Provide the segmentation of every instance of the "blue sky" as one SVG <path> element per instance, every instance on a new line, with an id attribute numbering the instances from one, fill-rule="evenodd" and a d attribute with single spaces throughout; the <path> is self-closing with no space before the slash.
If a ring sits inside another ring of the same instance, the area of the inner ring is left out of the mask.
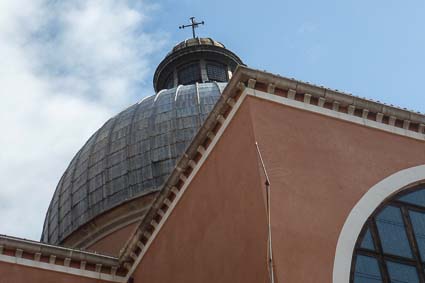
<path id="1" fill-rule="evenodd" d="M 2 59 L 0 66 L 0 124 L 2 128 L 0 139 L 0 233 L 39 240 L 45 213 L 58 181 L 72 158 L 85 142 L 107 119 L 145 96 L 153 94 L 152 77 L 157 64 L 175 44 L 191 36 L 191 30 L 178 30 L 179 25 L 189 23 L 190 15 L 207 23 L 197 30 L 199 36 L 215 38 L 240 56 L 248 66 L 284 76 L 290 77 L 410 109 L 425 112 L 421 83 L 424 78 L 425 54 L 425 2 L 421 0 L 397 1 L 393 0 L 321 1 L 288 1 L 266 0 L 262 1 L 146 0 L 0 0 L 0 52 Z"/>
<path id="2" fill-rule="evenodd" d="M 188 16 L 195 16 L 200 20 L 205 20 L 206 25 L 198 29 L 199 36 L 212 36 L 240 55 L 248 66 L 278 74 L 306 81 L 407 108 L 425 112 L 425 104 L 419 83 L 425 79 L 425 2 L 421 0 L 398 1 L 392 0 L 373 0 L 342 1 L 334 0 L 312 1 L 301 0 L 293 1 L 272 0 L 268 1 L 170 1 L 160 1 L 161 10 L 153 21 L 154 26 L 170 34 L 172 44 L 190 36 L 190 31 L 183 31 L 176 29 L 179 24 L 186 23 Z"/>

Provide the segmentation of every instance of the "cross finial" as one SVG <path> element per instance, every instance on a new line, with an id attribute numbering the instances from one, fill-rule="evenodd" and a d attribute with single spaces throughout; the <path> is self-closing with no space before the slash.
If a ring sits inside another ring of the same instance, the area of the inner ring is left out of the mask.
<path id="1" fill-rule="evenodd" d="M 195 32 L 195 28 L 197 28 L 200 24 L 203 25 L 204 25 L 204 21 L 198 22 L 195 21 L 195 17 L 191 17 L 190 20 L 191 20 L 191 24 L 187 25 L 185 25 L 179 26 L 179 29 L 183 29 L 187 27 L 192 27 L 193 38 L 196 38 Z"/>

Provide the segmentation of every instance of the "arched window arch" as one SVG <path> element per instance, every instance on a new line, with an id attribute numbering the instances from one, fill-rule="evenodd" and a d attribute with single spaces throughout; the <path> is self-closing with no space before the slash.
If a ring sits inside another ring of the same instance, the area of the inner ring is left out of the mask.
<path id="1" fill-rule="evenodd" d="M 359 283 L 392 282 L 403 282 L 414 283 L 425 282 L 425 272 L 424 268 L 425 258 L 425 184 L 420 184 L 408 189 L 404 190 L 387 200 L 376 209 L 374 213 L 369 217 L 363 228 L 354 250 L 351 272 L 351 278 L 350 282 Z"/>
<path id="2" fill-rule="evenodd" d="M 333 283 L 345 283 L 352 282 L 353 278 L 352 265 L 353 254 L 356 250 L 356 245 L 360 238 L 363 239 L 367 232 L 363 228 L 371 216 L 376 214 L 379 210 L 385 206 L 384 202 L 395 198 L 403 192 L 407 193 L 406 189 L 410 190 L 420 188 L 416 186 L 425 183 L 425 165 L 420 165 L 399 171 L 385 178 L 370 188 L 360 199 L 355 205 L 347 216 L 338 238 L 335 254 L 333 272 Z M 374 283 L 378 281 L 373 278 L 366 278 L 365 281 L 354 281 L 355 283 L 368 282 Z M 365 262 L 366 265 L 371 266 L 377 262 Z M 407 282 L 405 281 L 392 281 L 395 282 Z"/>

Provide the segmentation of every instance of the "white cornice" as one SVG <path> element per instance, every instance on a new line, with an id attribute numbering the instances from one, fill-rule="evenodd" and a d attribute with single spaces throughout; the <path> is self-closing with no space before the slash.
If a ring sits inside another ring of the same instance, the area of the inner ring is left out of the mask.
<path id="1" fill-rule="evenodd" d="M 335 101 L 344 106 L 352 105 L 356 108 L 367 109 L 371 112 L 376 113 L 381 113 L 385 116 L 393 116 L 403 121 L 408 120 L 414 123 L 425 124 L 425 115 L 421 113 L 390 105 L 369 99 L 359 97 L 343 92 L 301 81 L 284 77 L 266 72 L 253 69 L 243 66 L 239 66 L 234 74 L 234 78 L 238 81 L 249 82 L 247 81 L 252 80 L 254 84 L 247 87 L 254 88 L 256 82 L 263 84 L 267 87 L 269 93 L 274 93 L 278 89 L 286 91 L 291 90 L 298 94 L 308 94 L 317 99 L 322 98 L 331 103 Z"/>
<path id="2" fill-rule="evenodd" d="M 124 282 L 123 277 L 116 274 L 119 267 L 119 262 L 117 258 L 58 246 L 8 236 L 0 235 L 0 262 L 12 263 L 25 266 L 47 270 L 66 273 L 85 277 L 101 279 L 116 282 Z M 85 268 L 89 265 L 93 267 L 94 271 Z M 73 267 L 77 263 L 79 268 Z"/>
<path id="3" fill-rule="evenodd" d="M 104 280 L 114 282 L 123 282 L 121 283 L 127 282 L 124 277 L 117 276 L 103 273 L 70 267 L 43 262 L 26 259 L 17 257 L 0 254 L 0 262 L 4 262 L 9 263 L 21 265 L 28 267 L 36 268 L 50 271 L 57 272 L 66 273 L 72 275 Z"/>
<path id="4" fill-rule="evenodd" d="M 402 128 L 367 119 L 367 118 L 358 117 L 351 114 L 341 112 L 314 105 L 307 103 L 308 100 L 303 100 L 306 102 L 303 102 L 275 95 L 265 92 L 249 88 L 247 88 L 247 94 L 251 96 L 274 102 L 294 108 L 326 116 L 345 121 L 380 130 L 394 134 L 411 138 L 423 141 L 425 140 L 425 134 L 416 132 Z"/>

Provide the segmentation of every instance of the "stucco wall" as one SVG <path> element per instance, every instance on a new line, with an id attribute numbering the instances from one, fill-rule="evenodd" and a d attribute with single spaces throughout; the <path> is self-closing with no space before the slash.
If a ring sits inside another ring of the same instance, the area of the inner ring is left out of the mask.
<path id="1" fill-rule="evenodd" d="M 264 189 L 254 145 L 257 139 L 261 149 L 271 182 L 273 247 L 276 282 L 332 282 L 335 251 L 341 229 L 350 211 L 367 190 L 384 178 L 398 171 L 425 163 L 424 142 L 375 129 L 248 96 L 207 160 L 192 182 L 146 254 L 134 275 L 135 282 L 266 282 L 267 278 L 266 259 L 266 219 L 264 203 Z"/>
<path id="2" fill-rule="evenodd" d="M 253 134 L 249 116 L 248 104 L 240 108 L 238 114 L 229 126 L 203 166 L 188 188 L 145 255 L 134 274 L 134 283 L 145 282 L 155 283 L 160 282 L 222 282 L 266 282 L 267 275 L 266 266 L 267 230 L 263 191 L 261 185 Z"/>
<path id="3" fill-rule="evenodd" d="M 136 222 L 128 225 L 122 228 L 115 231 L 101 239 L 95 243 L 89 246 L 86 250 L 93 251 L 103 254 L 109 255 L 118 256 L 121 249 L 132 234 L 136 228 L 139 223 L 140 222 Z"/>
<path id="4" fill-rule="evenodd" d="M 339 234 L 349 212 L 366 191 L 382 179 L 400 170 L 425 163 L 425 150 L 423 142 L 308 112 L 251 97 L 248 97 L 255 135 L 260 145 L 271 181 L 272 199 L 272 218 L 274 257 L 278 282 L 332 282 L 332 273 L 336 246 Z"/>

